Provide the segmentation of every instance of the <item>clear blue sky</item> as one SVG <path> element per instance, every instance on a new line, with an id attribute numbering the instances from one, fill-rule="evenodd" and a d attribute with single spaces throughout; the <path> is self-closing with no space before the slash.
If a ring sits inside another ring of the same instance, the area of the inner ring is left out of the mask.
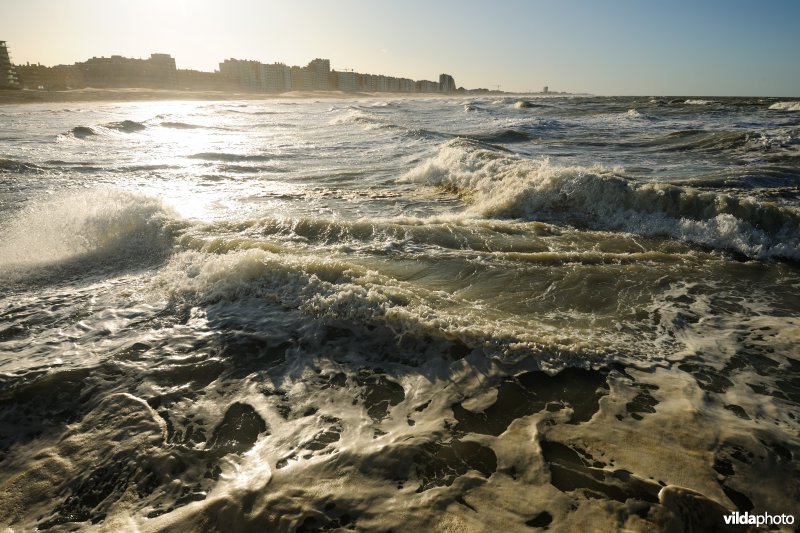
<path id="1" fill-rule="evenodd" d="M 223 0 L 0 0 L 0 40 L 7 40 L 14 62 L 39 62 L 46 65 L 70 63 L 97 56 L 117 54 L 144 58 L 153 52 L 171 53 L 180 68 L 212 70 L 226 57 L 303 65 L 315 57 L 330 58 L 333 68 L 434 80 L 444 71 L 453 75 L 457 83 L 468 88 L 501 86 L 506 91 L 540 90 L 546 84 L 553 90 L 603 94 L 800 96 L 800 0 L 699 0 L 691 1 L 643 0 L 456 1 L 416 0 L 391 1 L 369 0 L 309 1 Z"/>

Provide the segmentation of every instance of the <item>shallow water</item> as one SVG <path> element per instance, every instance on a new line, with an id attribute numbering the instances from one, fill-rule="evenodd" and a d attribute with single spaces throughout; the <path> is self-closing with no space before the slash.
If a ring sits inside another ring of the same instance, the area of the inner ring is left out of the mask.
<path id="1" fill-rule="evenodd" d="M 800 516 L 800 359 L 800 116 L 797 102 L 777 99 L 495 98 L 57 104 L 0 106 L 0 522 L 17 530 L 52 529 L 275 531 L 452 529 L 659 530 L 723 527 L 722 514 L 734 510 Z"/>

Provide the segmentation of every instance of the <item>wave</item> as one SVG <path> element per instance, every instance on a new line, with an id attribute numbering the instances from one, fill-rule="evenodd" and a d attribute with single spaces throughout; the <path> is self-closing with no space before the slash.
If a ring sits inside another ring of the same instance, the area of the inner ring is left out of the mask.
<path id="1" fill-rule="evenodd" d="M 443 342 L 449 344 L 456 340 L 463 346 L 482 346 L 490 353 L 500 355 L 522 350 L 541 366 L 555 369 L 570 365 L 585 365 L 591 356 L 603 356 L 604 352 L 563 338 L 562 332 L 546 328 L 521 328 L 510 315 L 498 308 L 487 314 L 487 306 L 475 306 L 469 297 L 402 280 L 348 260 L 347 256 L 294 254 L 287 250 L 278 252 L 255 247 L 248 249 L 236 249 L 210 252 L 193 250 L 179 252 L 172 256 L 168 264 L 153 277 L 149 286 L 151 291 L 181 306 L 212 305 L 222 302 L 256 298 L 270 301 L 313 317 L 336 321 L 340 325 L 374 333 L 376 325 L 392 335 L 422 339 L 426 347 Z M 491 346 L 484 344 L 487 338 L 494 339 Z M 414 351 L 408 357 L 416 357 L 418 352 Z"/>
<path id="2" fill-rule="evenodd" d="M 411 138 L 434 139 L 442 139 L 451 138 L 455 136 L 454 134 L 442 132 L 420 128 L 416 128 L 412 129 L 405 129 L 401 134 L 402 136 Z"/>
<path id="3" fill-rule="evenodd" d="M 269 161 L 275 159 L 275 156 L 254 154 L 237 154 L 221 152 L 203 152 L 187 156 L 191 159 L 198 159 L 210 161 L 240 162 L 245 161 Z"/>
<path id="4" fill-rule="evenodd" d="M 777 102 L 769 106 L 770 111 L 771 110 L 796 111 L 800 111 L 800 101 L 780 101 L 782 102 Z"/>
<path id="5" fill-rule="evenodd" d="M 223 164 L 217 167 L 220 172 L 239 173 L 258 173 L 262 172 L 277 173 L 282 173 L 287 172 L 287 169 L 279 166 L 265 165 L 247 165 L 227 164 Z"/>
<path id="6" fill-rule="evenodd" d="M 162 256 L 170 249 L 175 232 L 180 226 L 177 215 L 155 198 L 117 190 L 94 190 L 88 191 L 60 193 L 58 198 L 33 203 L 18 213 L 3 229 L 4 236 L 0 250 L 0 270 L 23 274 L 38 268 L 57 266 L 84 265 L 88 263 L 109 262 L 128 264 Z"/>
<path id="7" fill-rule="evenodd" d="M 457 139 L 442 146 L 436 156 L 410 171 L 400 180 L 437 186 L 462 196 L 468 204 L 468 211 L 478 216 L 535 220 L 604 230 L 621 231 L 650 236 L 665 236 L 717 249 L 735 252 L 754 259 L 780 258 L 800 261 L 800 214 L 794 209 L 743 197 L 707 192 L 666 184 L 638 183 L 624 176 L 621 170 L 598 167 L 563 167 L 550 164 L 548 160 L 533 160 L 497 151 L 465 139 Z"/>
<path id="8" fill-rule="evenodd" d="M 68 161 L 55 159 L 44 161 L 48 165 L 62 166 L 71 167 L 85 167 L 94 165 L 96 163 L 85 161 Z"/>
<path id="9" fill-rule="evenodd" d="M 136 172 L 147 171 L 162 170 L 166 170 L 182 168 L 176 165 L 164 164 L 144 164 L 142 165 L 132 165 L 119 168 L 119 172 Z"/>
<path id="10" fill-rule="evenodd" d="M 268 115 L 277 114 L 280 112 L 274 111 L 268 111 L 264 110 L 260 111 L 244 111 L 237 109 L 222 109 L 218 112 L 222 113 L 231 114 L 258 115 Z"/>
<path id="11" fill-rule="evenodd" d="M 366 129 L 393 128 L 397 126 L 388 123 L 379 117 L 364 111 L 358 108 L 348 108 L 348 111 L 336 117 L 330 121 L 330 125 L 347 125 L 351 124 L 358 125 L 363 125 Z"/>
<path id="12" fill-rule="evenodd" d="M 641 112 L 636 109 L 629 109 L 625 114 L 624 112 L 623 117 L 628 119 L 643 120 L 656 120 L 656 117 L 646 114 Z"/>
<path id="13" fill-rule="evenodd" d="M 159 126 L 174 129 L 200 129 L 207 128 L 204 126 L 180 122 L 164 121 L 166 122 L 160 122 Z"/>
<path id="14" fill-rule="evenodd" d="M 109 123 L 105 125 L 105 127 L 111 129 L 119 131 L 125 133 L 134 133 L 139 132 L 144 130 L 148 127 L 143 123 L 130 120 L 124 120 L 122 121 Z"/>
<path id="15" fill-rule="evenodd" d="M 716 152 L 734 150 L 757 150 L 766 151 L 787 148 L 796 143 L 799 131 L 792 129 L 768 132 L 758 131 L 741 131 L 697 130 L 681 130 L 669 133 L 641 146 L 656 147 L 666 151 L 684 151 L 695 150 Z"/>
<path id="16" fill-rule="evenodd" d="M 88 137 L 97 135 L 96 131 L 90 127 L 82 126 L 76 126 L 70 130 L 70 134 L 74 137 L 81 139 L 84 139 Z"/>
<path id="17" fill-rule="evenodd" d="M 531 141 L 534 137 L 529 134 L 522 131 L 511 129 L 504 129 L 499 131 L 488 133 L 467 135 L 466 137 L 488 143 L 498 143 L 505 144 Z"/>
<path id="18" fill-rule="evenodd" d="M 280 253 L 288 247 L 296 251 L 305 246 L 331 246 L 349 253 L 355 250 L 377 255 L 384 255 L 402 251 L 407 254 L 434 252 L 440 256 L 450 249 L 461 254 L 466 252 L 511 251 L 524 253 L 541 252 L 549 249 L 536 238 L 550 235 L 549 227 L 545 224 L 508 221 L 462 219 L 446 216 L 439 219 L 404 217 L 384 219 L 373 218 L 357 221 L 302 217 L 265 217 L 233 222 L 215 222 L 201 228 L 201 233 L 195 233 L 180 241 L 186 246 L 201 251 L 219 253 L 251 248 L 265 249 Z M 219 234 L 246 234 L 247 238 L 222 240 L 208 237 Z M 522 244 L 514 236 L 523 231 L 532 239 Z"/>
<path id="19" fill-rule="evenodd" d="M 519 100 L 514 103 L 514 108 L 521 109 L 531 108 L 552 107 L 547 105 L 543 104 L 534 103 L 526 100 Z"/>
<path id="20" fill-rule="evenodd" d="M 707 105 L 713 103 L 713 102 L 709 100 L 697 99 L 688 99 L 683 102 L 683 103 L 687 105 Z"/>
<path id="21" fill-rule="evenodd" d="M 24 162 L 11 159 L 6 159 L 0 158 L 0 173 L 11 172 L 16 173 L 39 172 L 44 172 L 43 168 L 32 163 Z"/>

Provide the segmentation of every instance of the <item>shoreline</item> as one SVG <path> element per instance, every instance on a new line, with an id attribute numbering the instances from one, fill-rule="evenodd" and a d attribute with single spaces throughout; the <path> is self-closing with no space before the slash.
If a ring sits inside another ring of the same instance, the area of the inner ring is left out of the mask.
<path id="1" fill-rule="evenodd" d="M 129 88 L 96 89 L 86 88 L 60 91 L 16 90 L 0 91 L 0 105 L 75 102 L 114 102 L 175 100 L 218 101 L 292 99 L 331 99 L 397 97 L 415 98 L 470 97 L 479 95 L 452 93 L 448 94 L 424 93 L 372 92 L 318 91 L 292 91 L 281 93 L 238 92 L 234 91 Z M 505 93 L 496 96 L 509 96 L 515 93 Z"/>

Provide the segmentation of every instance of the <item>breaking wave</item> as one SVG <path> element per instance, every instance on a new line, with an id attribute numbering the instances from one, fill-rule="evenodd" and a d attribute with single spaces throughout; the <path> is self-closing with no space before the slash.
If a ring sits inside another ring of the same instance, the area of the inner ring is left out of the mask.
<path id="1" fill-rule="evenodd" d="M 142 131 L 148 127 L 146 125 L 140 122 L 129 120 L 122 120 L 124 121 L 114 122 L 105 125 L 105 127 L 125 133 L 134 133 Z"/>
<path id="2" fill-rule="evenodd" d="M 436 156 L 413 169 L 400 179 L 441 187 L 462 196 L 468 204 L 467 211 L 483 217 L 514 218 L 568 224 L 595 229 L 621 231 L 651 236 L 666 236 L 717 249 L 733 251 L 755 259 L 778 258 L 800 260 L 800 214 L 793 209 L 744 197 L 700 191 L 668 184 L 639 183 L 625 176 L 621 170 L 601 167 L 563 167 L 550 164 L 548 160 L 532 160 L 501 152 L 466 139 L 457 139 L 442 146 Z"/>
<path id="3" fill-rule="evenodd" d="M 54 266 L 64 266 L 106 261 L 128 263 L 133 259 L 139 261 L 162 256 L 171 246 L 173 236 L 180 225 L 175 214 L 155 198 L 116 190 L 96 190 L 64 194 L 57 199 L 35 202 L 18 213 L 3 229 L 4 236 L 0 251 L 0 271 L 9 271 L 24 275 L 26 270 Z"/>
<path id="4" fill-rule="evenodd" d="M 503 144 L 510 143 L 527 142 L 533 139 L 534 137 L 525 132 L 513 129 L 505 129 L 499 131 L 488 133 L 467 135 L 469 138 L 489 143 L 499 143 Z"/>
<path id="5" fill-rule="evenodd" d="M 77 138 L 83 139 L 92 136 L 97 135 L 96 131 L 90 127 L 82 126 L 76 126 L 70 130 L 71 135 Z"/>
<path id="6" fill-rule="evenodd" d="M 40 166 L 30 163 L 9 159 L 0 158 L 0 173 L 9 172 L 19 173 L 34 172 L 41 172 L 44 170 Z"/>
<path id="7" fill-rule="evenodd" d="M 749 131 L 687 130 L 682 130 L 671 132 L 642 145 L 656 147 L 665 151 L 710 151 L 715 153 L 732 150 L 774 150 L 789 147 L 797 143 L 798 131 L 794 129 L 788 129 L 769 132 Z"/>
<path id="8" fill-rule="evenodd" d="M 800 111 L 800 101 L 783 101 L 781 102 L 777 102 L 769 106 L 770 111 L 771 110 L 796 111 Z"/>
<path id="9" fill-rule="evenodd" d="M 349 124 L 362 125 L 367 129 L 373 129 L 390 126 L 392 126 L 380 118 L 374 115 L 357 108 L 350 108 L 344 113 L 334 118 L 330 121 L 330 125 L 347 125 Z"/>
<path id="10" fill-rule="evenodd" d="M 254 154 L 236 154 L 221 152 L 222 153 L 212 152 L 204 152 L 187 156 L 191 159 L 197 159 L 211 161 L 242 162 L 240 161 L 269 161 L 275 158 L 275 156 Z"/>

